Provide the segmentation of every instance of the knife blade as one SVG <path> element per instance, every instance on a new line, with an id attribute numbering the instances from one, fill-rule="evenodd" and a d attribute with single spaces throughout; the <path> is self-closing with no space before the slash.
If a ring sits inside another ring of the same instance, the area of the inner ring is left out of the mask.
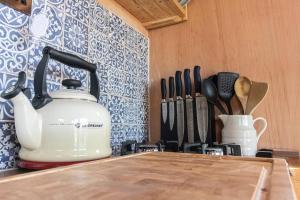
<path id="1" fill-rule="evenodd" d="M 162 141 L 166 141 L 167 134 L 166 131 L 167 115 L 167 109 L 166 92 L 167 94 L 166 87 L 166 81 L 165 79 L 161 79 L 161 110 L 161 139 Z"/>
<path id="2" fill-rule="evenodd" d="M 201 83 L 200 66 L 195 66 L 194 69 L 194 77 L 195 91 L 196 117 L 197 125 L 197 129 L 199 136 L 200 139 L 202 143 L 206 143 L 207 134 L 208 128 L 208 107 L 207 100 L 205 96 L 201 94 Z"/>
<path id="3" fill-rule="evenodd" d="M 174 113 L 175 115 L 174 110 L 174 77 L 169 77 L 169 98 L 168 102 L 169 108 L 169 122 L 170 132 L 173 133 L 174 121 Z"/>
<path id="4" fill-rule="evenodd" d="M 182 83 L 181 76 L 182 72 L 180 71 L 176 71 L 175 77 L 176 91 L 176 117 L 177 131 L 178 145 L 179 147 L 182 145 L 184 136 L 184 104 L 182 96 Z"/>
<path id="5" fill-rule="evenodd" d="M 191 86 L 190 73 L 190 69 L 185 69 L 184 72 L 185 89 L 186 97 L 185 95 L 186 113 L 186 118 L 187 116 L 186 123 L 188 140 L 189 143 L 194 143 L 194 125 L 193 106 L 193 99 L 191 95 Z"/>

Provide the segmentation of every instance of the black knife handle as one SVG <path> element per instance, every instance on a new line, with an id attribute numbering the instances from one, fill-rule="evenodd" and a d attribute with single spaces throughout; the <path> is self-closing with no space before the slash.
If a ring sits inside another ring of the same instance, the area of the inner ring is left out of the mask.
<path id="1" fill-rule="evenodd" d="M 166 92 L 167 94 L 166 81 L 165 79 L 161 79 L 161 93 L 162 99 L 166 99 L 166 94 L 167 96 Z"/>
<path id="2" fill-rule="evenodd" d="M 180 71 L 176 71 L 175 77 L 176 87 L 176 96 L 181 96 L 182 98 L 182 83 L 181 76 L 182 72 Z"/>
<path id="3" fill-rule="evenodd" d="M 194 78 L 195 92 L 197 93 L 201 93 L 201 81 L 200 68 L 201 70 L 200 66 L 195 66 L 194 69 Z"/>
<path id="4" fill-rule="evenodd" d="M 173 98 L 174 96 L 174 77 L 169 77 L 169 98 Z"/>
<path id="5" fill-rule="evenodd" d="M 191 84 L 190 73 L 190 69 L 185 69 L 184 72 L 184 77 L 185 87 L 185 91 L 186 95 L 191 95 Z"/>

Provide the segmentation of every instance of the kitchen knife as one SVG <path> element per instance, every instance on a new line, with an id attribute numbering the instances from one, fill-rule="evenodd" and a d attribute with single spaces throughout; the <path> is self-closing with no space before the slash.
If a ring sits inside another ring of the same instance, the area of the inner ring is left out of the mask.
<path id="1" fill-rule="evenodd" d="M 161 140 L 164 142 L 166 142 L 167 136 L 167 111 L 168 113 L 167 108 L 166 94 L 167 92 L 166 85 L 166 81 L 165 79 L 161 79 L 161 99 L 162 97 L 161 104 Z"/>
<path id="2" fill-rule="evenodd" d="M 195 99 L 196 115 L 197 125 L 197 129 L 199 136 L 200 139 L 202 143 L 206 143 L 207 134 L 208 126 L 208 107 L 207 100 L 205 96 L 201 94 L 201 81 L 200 70 L 200 66 L 195 66 L 194 69 L 194 75 L 195 95 Z"/>
<path id="3" fill-rule="evenodd" d="M 186 94 L 185 99 L 186 117 L 186 131 L 189 143 L 194 143 L 194 125 L 193 106 L 193 99 L 191 95 L 191 86 L 190 73 L 190 69 L 185 69 L 184 72 L 185 91 Z"/>
<path id="4" fill-rule="evenodd" d="M 173 140 L 177 140 L 177 134 L 175 137 L 174 128 L 175 111 L 174 98 L 174 77 L 169 77 L 169 92 L 168 107 L 168 111 L 169 127 L 169 131 L 170 137 L 168 137 L 169 139 L 173 141 Z"/>
<path id="5" fill-rule="evenodd" d="M 183 142 L 184 134 L 184 104 L 182 96 L 182 83 L 181 76 L 182 72 L 180 71 L 176 71 L 175 77 L 176 91 L 176 117 L 177 131 L 178 145 L 180 148 Z"/>

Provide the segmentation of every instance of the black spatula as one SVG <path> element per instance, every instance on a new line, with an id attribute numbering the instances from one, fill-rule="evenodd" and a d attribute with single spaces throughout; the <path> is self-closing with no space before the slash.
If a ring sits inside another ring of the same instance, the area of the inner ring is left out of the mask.
<path id="1" fill-rule="evenodd" d="M 235 94 L 234 89 L 234 84 L 237 79 L 238 79 L 239 75 L 239 74 L 231 72 L 222 72 L 218 73 L 218 81 L 217 85 L 218 89 L 218 94 L 220 98 L 220 99 L 224 101 L 228 109 L 229 114 L 232 115 L 233 113 L 232 108 L 230 102 L 234 94 Z"/>

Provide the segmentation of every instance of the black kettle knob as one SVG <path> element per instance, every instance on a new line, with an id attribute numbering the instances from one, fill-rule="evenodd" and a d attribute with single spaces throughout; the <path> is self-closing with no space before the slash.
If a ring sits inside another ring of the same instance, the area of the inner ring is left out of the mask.
<path id="1" fill-rule="evenodd" d="M 62 85 L 66 87 L 68 88 L 66 89 L 75 89 L 82 86 L 82 85 L 81 81 L 73 79 L 66 79 L 62 81 Z"/>

